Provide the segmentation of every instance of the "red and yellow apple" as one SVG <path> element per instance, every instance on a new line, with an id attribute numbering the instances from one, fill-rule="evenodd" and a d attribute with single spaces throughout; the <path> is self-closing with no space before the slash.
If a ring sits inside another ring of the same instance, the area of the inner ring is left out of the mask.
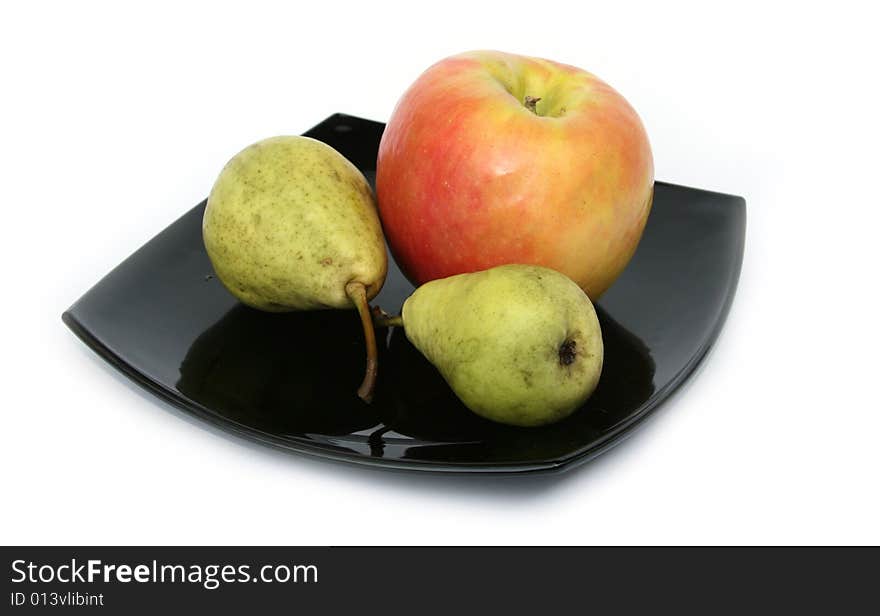
<path id="1" fill-rule="evenodd" d="M 620 94 L 592 74 L 578 68 L 546 60 L 491 51 L 476 51 L 444 59 L 424 72 L 400 99 L 382 137 L 377 160 L 377 196 L 384 230 L 398 264 L 413 284 L 508 263 L 536 264 L 558 270 L 576 281 L 594 300 L 610 286 L 628 263 L 641 237 L 653 198 L 653 160 L 646 132 L 636 112 Z"/>

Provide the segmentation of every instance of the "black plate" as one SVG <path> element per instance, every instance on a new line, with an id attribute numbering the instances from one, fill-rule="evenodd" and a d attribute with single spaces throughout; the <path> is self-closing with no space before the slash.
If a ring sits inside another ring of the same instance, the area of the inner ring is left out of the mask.
<path id="1" fill-rule="evenodd" d="M 484 472 L 527 472 L 565 469 L 605 451 L 630 431 L 689 377 L 718 335 L 734 295 L 742 261 L 745 227 L 745 203 L 743 198 L 657 182 L 652 212 L 643 239 L 629 267 L 597 305 L 607 351 L 600 386 L 584 408 L 557 425 L 535 429 L 504 427 L 476 417 L 460 403 L 433 367 L 409 344 L 401 330 L 394 330 L 380 346 L 380 379 L 373 405 L 365 405 L 354 394 L 363 372 L 364 352 L 359 323 L 354 311 L 268 314 L 240 305 L 214 277 L 201 239 L 202 202 L 115 268 L 63 315 L 64 322 L 105 360 L 158 397 L 238 435 L 292 451 L 360 463 L 418 470 Z M 384 124 L 337 113 L 306 133 L 335 147 L 373 180 L 378 145 Z M 392 261 L 384 289 L 375 301 L 389 312 L 397 312 L 412 288 Z"/>

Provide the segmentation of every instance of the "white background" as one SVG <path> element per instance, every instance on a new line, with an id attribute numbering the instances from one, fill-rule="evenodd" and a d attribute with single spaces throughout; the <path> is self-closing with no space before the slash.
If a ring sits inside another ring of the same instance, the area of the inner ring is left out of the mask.
<path id="1" fill-rule="evenodd" d="M 0 543 L 77 544 L 194 544 L 879 543 L 880 535 L 877 299 L 878 112 L 876 20 L 857 4 L 699 3 L 482 2 L 445 0 L 436 3 L 326 2 L 146 3 L 139 9 L 112 2 L 21 3 L 0 9 L 0 204 L 2 268 L 0 474 Z M 557 478 L 509 479 L 429 476 L 385 472 L 287 455 L 227 437 L 150 398 L 108 368 L 61 324 L 60 314 L 105 273 L 206 195 L 222 164 L 243 146 L 270 135 L 299 133 L 336 110 L 385 121 L 402 91 L 426 66 L 447 55 L 474 48 L 492 48 L 546 57 L 585 67 L 617 87 L 639 111 L 651 137 L 658 179 L 743 195 L 748 203 L 747 247 L 739 290 L 723 335 L 694 382 L 625 443 L 592 463 Z"/>

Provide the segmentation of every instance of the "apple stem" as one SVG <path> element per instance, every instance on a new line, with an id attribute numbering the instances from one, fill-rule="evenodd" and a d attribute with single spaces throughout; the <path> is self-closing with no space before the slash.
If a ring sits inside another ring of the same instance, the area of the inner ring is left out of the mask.
<path id="1" fill-rule="evenodd" d="M 365 374 L 362 382 L 357 391 L 359 397 L 369 404 L 372 400 L 378 372 L 378 354 L 374 328 L 369 305 L 367 300 L 365 286 L 359 282 L 349 282 L 345 288 L 346 294 L 355 306 L 359 314 L 364 333 L 367 355 Z"/>
<path id="2" fill-rule="evenodd" d="M 525 107 L 538 116 L 536 107 L 537 103 L 541 100 L 541 97 L 533 97 L 529 95 L 526 95 L 523 103 Z"/>

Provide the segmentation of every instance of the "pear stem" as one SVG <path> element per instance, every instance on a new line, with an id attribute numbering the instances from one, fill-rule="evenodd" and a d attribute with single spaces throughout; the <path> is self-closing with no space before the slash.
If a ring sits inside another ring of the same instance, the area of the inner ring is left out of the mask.
<path id="1" fill-rule="evenodd" d="M 404 322 L 402 316 L 390 316 L 386 315 L 382 316 L 378 316 L 374 314 L 373 319 L 376 327 L 404 327 Z"/>
<path id="2" fill-rule="evenodd" d="M 349 282 L 345 288 L 346 294 L 357 309 L 363 328 L 366 346 L 367 356 L 365 374 L 362 382 L 357 391 L 359 397 L 369 404 L 372 400 L 378 372 L 378 353 L 373 323 L 364 285 L 359 282 Z"/>
<path id="3" fill-rule="evenodd" d="M 372 315 L 374 326 L 387 328 L 396 326 L 400 327 L 404 326 L 402 315 L 393 316 L 384 311 L 380 306 L 373 306 L 372 311 Z"/>

